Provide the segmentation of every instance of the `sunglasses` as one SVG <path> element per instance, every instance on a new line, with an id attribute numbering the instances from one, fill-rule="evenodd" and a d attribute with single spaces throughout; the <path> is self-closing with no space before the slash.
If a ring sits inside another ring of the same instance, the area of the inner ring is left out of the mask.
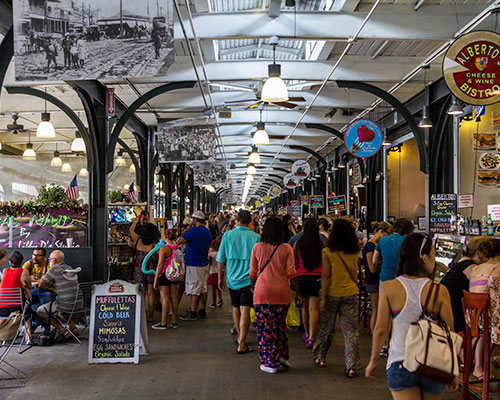
<path id="1" fill-rule="evenodd" d="M 422 256 L 422 252 L 424 247 L 428 240 L 432 240 L 431 241 L 432 246 L 435 246 L 436 238 L 435 236 L 431 239 L 428 234 L 423 233 L 424 238 L 421 245 L 419 253 L 420 258 Z"/>

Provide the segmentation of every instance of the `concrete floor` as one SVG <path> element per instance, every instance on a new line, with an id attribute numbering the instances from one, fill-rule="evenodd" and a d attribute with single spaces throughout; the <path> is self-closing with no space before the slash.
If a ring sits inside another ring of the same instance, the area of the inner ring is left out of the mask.
<path id="1" fill-rule="evenodd" d="M 151 351 L 149 356 L 141 357 L 139 365 L 119 364 L 87 365 L 87 339 L 80 345 L 71 343 L 57 344 L 52 347 L 34 347 L 21 355 L 12 350 L 7 359 L 28 373 L 27 385 L 22 388 L 0 390 L 0 399 L 106 399 L 180 399 L 184 400 L 197 399 L 238 400 L 297 399 L 304 400 L 324 398 L 333 398 L 339 400 L 369 399 L 374 400 L 391 398 L 385 378 L 385 365 L 381 359 L 376 381 L 369 381 L 362 377 L 362 371 L 357 379 L 349 379 L 344 376 L 342 337 L 337 333 L 327 360 L 329 367 L 322 369 L 314 367 L 310 350 L 306 350 L 299 333 L 290 331 L 290 359 L 293 368 L 289 371 L 272 375 L 260 371 L 257 351 L 244 355 L 237 355 L 235 345 L 229 332 L 232 325 L 229 298 L 223 307 L 215 310 L 208 310 L 208 319 L 190 322 L 180 321 L 180 327 L 175 330 L 159 331 L 149 330 Z M 362 360 L 365 365 L 369 357 L 370 339 L 363 330 L 360 341 Z M 249 345 L 256 350 L 256 334 L 251 332 L 249 336 Z M 459 399 L 459 394 L 447 395 L 445 399 Z M 182 311 L 187 305 L 183 302 Z"/>

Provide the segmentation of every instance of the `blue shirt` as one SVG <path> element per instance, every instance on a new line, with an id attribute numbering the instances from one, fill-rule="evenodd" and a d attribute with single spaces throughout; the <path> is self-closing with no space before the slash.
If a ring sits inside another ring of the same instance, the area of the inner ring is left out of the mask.
<path id="1" fill-rule="evenodd" d="M 379 241 L 375 249 L 380 252 L 382 260 L 382 266 L 380 272 L 380 281 L 383 282 L 396 278 L 397 269 L 399 261 L 399 251 L 402 243 L 404 239 L 404 235 L 395 234 L 391 234 L 388 236 L 382 237 Z"/>
<path id="2" fill-rule="evenodd" d="M 363 248 L 362 252 L 362 256 L 365 268 L 365 283 L 367 284 L 378 285 L 379 283 L 380 270 L 379 270 L 374 273 L 371 272 L 367 261 L 367 255 L 368 253 L 372 253 L 376 250 L 376 245 L 372 242 L 368 241 Z"/>
<path id="3" fill-rule="evenodd" d="M 188 230 L 182 237 L 186 240 L 185 263 L 186 266 L 202 267 L 209 265 L 208 256 L 209 248 L 212 240 L 212 236 L 209 230 L 205 226 L 199 225 Z"/>
<path id="4" fill-rule="evenodd" d="M 250 271 L 250 262 L 252 250 L 255 244 L 260 241 L 260 235 L 254 232 L 248 227 L 237 226 L 236 228 L 224 234 L 217 255 L 217 262 L 226 263 L 226 277 L 228 287 L 233 290 L 238 290 L 251 284 L 249 273 Z"/>

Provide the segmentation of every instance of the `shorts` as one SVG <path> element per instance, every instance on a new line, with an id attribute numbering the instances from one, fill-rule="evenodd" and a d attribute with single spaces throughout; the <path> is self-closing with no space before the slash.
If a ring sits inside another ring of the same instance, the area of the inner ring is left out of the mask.
<path id="1" fill-rule="evenodd" d="M 17 311 L 21 311 L 22 313 L 22 307 L 18 306 L 14 307 L 0 307 L 0 317 L 9 317 L 9 315 L 13 312 Z"/>
<path id="2" fill-rule="evenodd" d="M 201 267 L 193 266 L 186 266 L 185 281 L 185 290 L 187 295 L 194 295 L 198 296 L 202 294 L 207 292 L 207 282 L 209 274 L 209 265 Z"/>
<path id="3" fill-rule="evenodd" d="M 311 297 L 319 297 L 319 293 L 321 289 L 321 275 L 298 275 L 298 281 L 300 290 L 300 294 L 302 298 Z"/>
<path id="4" fill-rule="evenodd" d="M 153 284 L 155 275 L 153 274 L 144 274 L 142 270 L 142 264 L 145 257 L 148 253 L 141 251 L 137 250 L 134 271 L 133 276 L 133 280 L 138 283 L 144 283 Z M 153 266 L 154 270 L 156 266 Z M 153 258 L 151 256 L 150 260 Z M 150 266 L 148 261 L 148 266 Z"/>
<path id="5" fill-rule="evenodd" d="M 42 317 L 47 318 L 49 317 L 49 312 L 53 315 L 57 313 L 57 303 L 55 300 L 54 302 L 46 303 L 37 308 L 37 314 Z"/>
<path id="6" fill-rule="evenodd" d="M 165 274 L 165 272 L 162 272 L 159 276 L 158 278 L 157 285 L 159 287 L 173 285 L 179 284 L 177 283 L 179 282 L 175 281 L 168 280 Z"/>
<path id="7" fill-rule="evenodd" d="M 431 395 L 438 395 L 445 391 L 445 384 L 426 378 L 422 377 L 410 372 L 403 367 L 403 362 L 394 362 L 387 371 L 388 384 L 391 392 L 396 392 L 410 389 L 415 387 L 419 387 L 423 393 Z"/>
<path id="8" fill-rule="evenodd" d="M 249 285 L 237 290 L 229 288 L 231 299 L 232 306 L 238 308 L 242 306 L 251 307 L 253 306 L 253 294 L 251 290 L 251 286 Z"/>
<path id="9" fill-rule="evenodd" d="M 367 293 L 370 294 L 375 294 L 379 292 L 379 285 L 378 283 L 374 284 L 370 283 L 365 283 Z"/>
<path id="10" fill-rule="evenodd" d="M 213 286 L 218 287 L 218 273 L 211 273 L 208 278 L 207 285 L 209 286 Z"/>

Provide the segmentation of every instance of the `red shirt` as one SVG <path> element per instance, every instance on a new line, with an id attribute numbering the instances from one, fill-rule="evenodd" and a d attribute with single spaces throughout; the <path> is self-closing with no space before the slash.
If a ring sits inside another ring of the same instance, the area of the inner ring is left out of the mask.
<path id="1" fill-rule="evenodd" d="M 9 268 L 5 268 L 3 272 L 2 280 L 0 284 L 0 288 L 5 289 L 20 288 L 24 287 L 21 281 L 21 276 L 23 272 L 23 268 L 17 268 L 13 269 Z M 3 302 L 0 298 L 0 307 L 4 308 L 5 307 L 14 307 L 18 305 L 18 304 Z"/>

